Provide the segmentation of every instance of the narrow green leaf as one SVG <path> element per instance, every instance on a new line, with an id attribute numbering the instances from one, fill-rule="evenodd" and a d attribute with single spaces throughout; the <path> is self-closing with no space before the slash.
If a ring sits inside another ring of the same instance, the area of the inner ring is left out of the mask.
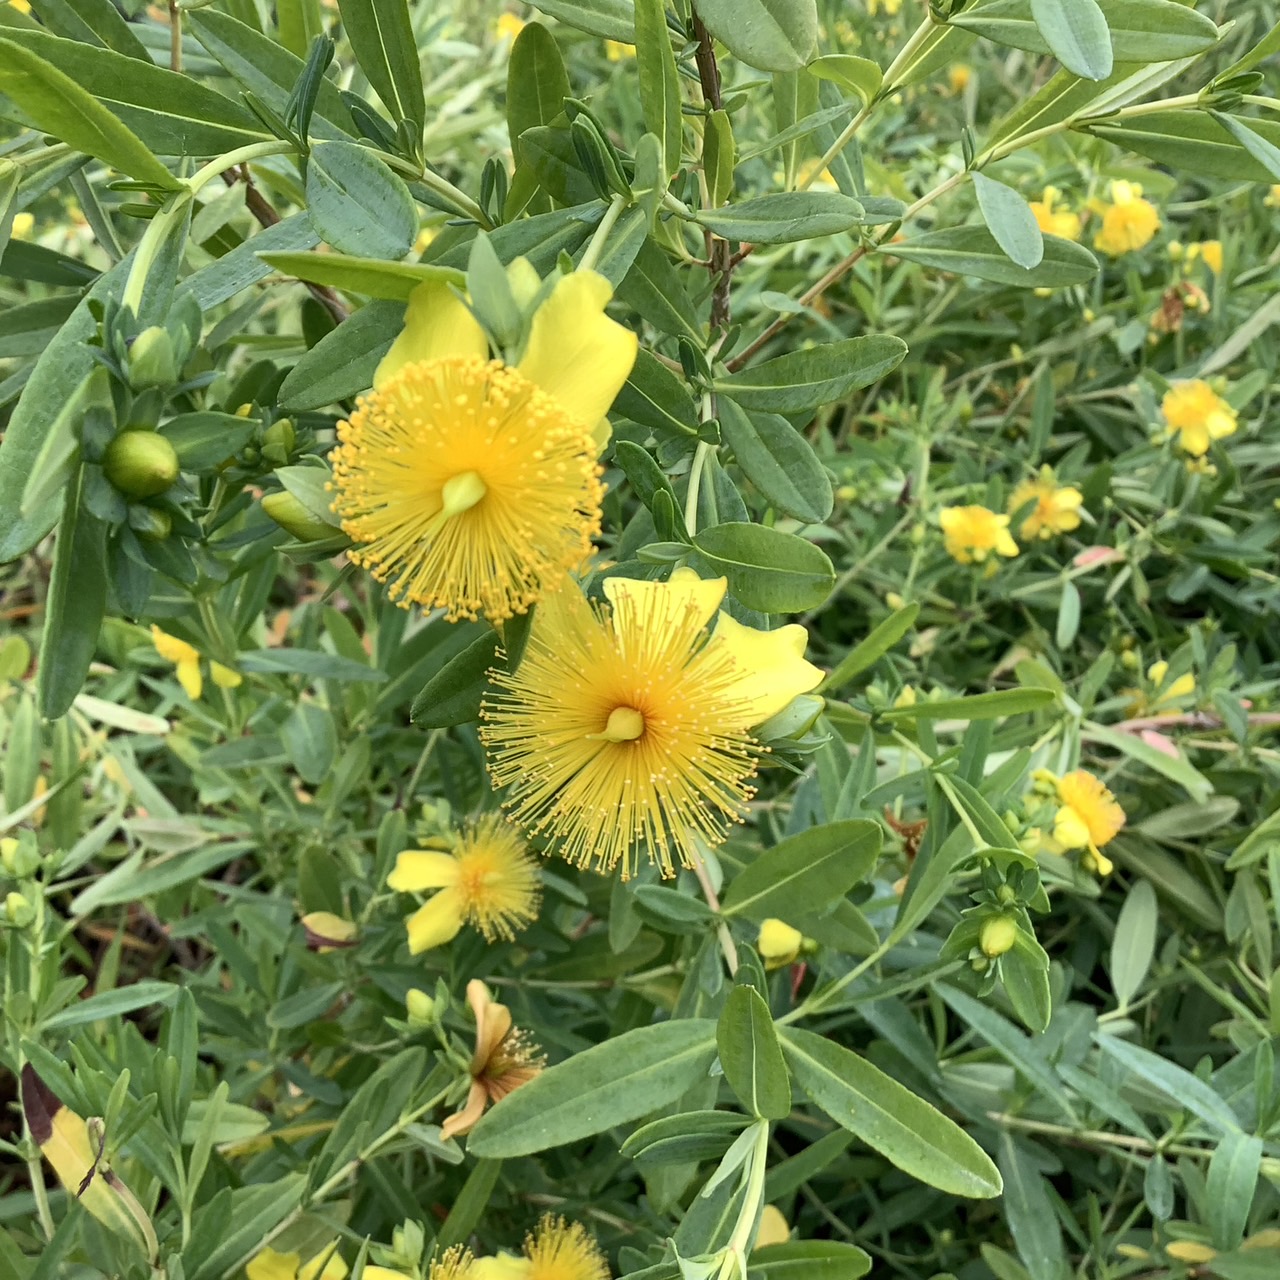
<path id="1" fill-rule="evenodd" d="M 762 244 L 792 243 L 851 230 L 863 221 L 865 210 L 861 202 L 836 191 L 771 192 L 770 193 L 715 209 L 701 210 L 694 219 L 698 224 L 727 239 Z"/>
<path id="2" fill-rule="evenodd" d="M 1176 749 L 1176 754 L 1170 755 L 1139 737 L 1087 721 L 1082 727 L 1082 738 L 1106 745 L 1157 772 L 1181 786 L 1197 801 L 1204 802 L 1213 792 L 1213 785 L 1189 763 L 1180 749 Z"/>
<path id="3" fill-rule="evenodd" d="M 1196 110 L 1167 110 L 1124 119 L 1101 118 L 1083 121 L 1076 127 L 1179 171 L 1232 180 L 1272 182 L 1271 173 L 1220 122 L 1207 112 Z M 1251 132 L 1273 146 L 1280 146 L 1280 120 L 1251 119 L 1248 126 Z"/>
<path id="4" fill-rule="evenodd" d="M 569 26 L 592 35 L 634 45 L 636 38 L 632 0 L 530 0 L 534 7 Z"/>
<path id="5" fill-rule="evenodd" d="M 979 172 L 974 172 L 973 179 L 980 209 L 987 226 L 999 246 L 1016 265 L 1025 269 L 1032 269 L 1039 266 L 1044 256 L 1044 237 L 1027 202 L 1019 193 Z"/>
<path id="6" fill-rule="evenodd" d="M 879 623 L 866 637 L 851 649 L 829 674 L 820 687 L 820 692 L 828 696 L 833 695 L 857 675 L 871 667 L 909 631 L 919 613 L 920 605 L 913 601 L 897 610 Z"/>
<path id="7" fill-rule="evenodd" d="M 763 998 L 751 985 L 736 985 L 728 996 L 717 1026 L 717 1043 L 720 1062 L 727 1080 L 745 1109 L 755 1116 L 773 1120 L 784 1119 L 791 1111 L 791 1085 L 771 1014 Z"/>
<path id="8" fill-rule="evenodd" d="M 1280 182 L 1280 147 L 1255 130 L 1250 122 L 1218 111 L 1210 111 L 1211 116 L 1236 139 L 1248 154 L 1264 168 L 1273 182 Z"/>
<path id="9" fill-rule="evenodd" d="M 436 1237 L 437 1248 L 444 1249 L 464 1242 L 469 1238 L 484 1215 L 502 1167 L 502 1160 L 482 1159 L 475 1163 L 460 1191 L 454 1196 L 452 1206 Z"/>
<path id="10" fill-rule="evenodd" d="M 466 276 L 460 271 L 430 264 L 392 261 L 376 258 L 355 257 L 339 253 L 277 252 L 266 251 L 257 255 L 273 269 L 294 278 L 379 298 L 406 301 L 417 286 L 425 281 L 443 281 L 461 286 Z"/>
<path id="11" fill-rule="evenodd" d="M 831 81 L 843 88 L 858 95 L 865 104 L 870 103 L 879 91 L 883 80 L 883 74 L 879 65 L 870 59 L 849 54 L 830 54 L 814 59 L 806 69 L 820 79 Z"/>
<path id="12" fill-rule="evenodd" d="M 1044 1178 L 1030 1156 L 1016 1143 L 1007 1131 L 1000 1134 L 998 1165 L 1003 1183 L 1002 1205 L 1018 1252 L 1032 1280 L 1061 1280 L 1067 1265 L 1061 1231 Z"/>
<path id="13" fill-rule="evenodd" d="M 715 385 L 748 410 L 760 410 L 785 414 L 801 413 L 841 399 L 885 376 L 900 364 L 908 351 L 902 339 L 886 335 L 868 335 L 794 351 L 716 380 Z"/>
<path id="14" fill-rule="evenodd" d="M 131 1012 L 154 1005 L 170 1006 L 175 1002 L 181 989 L 172 983 L 144 980 L 91 996 L 75 1003 L 44 1021 L 41 1025 L 45 1032 L 65 1029 Z"/>
<path id="15" fill-rule="evenodd" d="M 1228 1131 L 1222 1137 L 1210 1160 L 1206 1179 L 1205 1200 L 1213 1247 L 1221 1252 L 1240 1248 L 1258 1184 L 1263 1148 L 1262 1139 L 1254 1135 Z"/>
<path id="16" fill-rule="evenodd" d="M 748 1259 L 747 1280 L 858 1280 L 872 1268 L 872 1259 L 866 1252 L 853 1244 L 828 1240 L 796 1240 L 762 1247 L 751 1253 Z"/>
<path id="17" fill-rule="evenodd" d="M 425 101 L 417 43 L 411 22 L 407 0 L 339 0 L 339 9 L 345 31 L 357 61 L 372 87 L 395 120 L 410 122 L 420 133 L 425 120 Z"/>
<path id="18" fill-rule="evenodd" d="M 711 33 L 726 46 L 733 55 L 749 66 L 759 70 L 784 72 L 798 70 L 806 64 L 817 45 L 818 27 L 816 0 L 696 0 L 695 9 Z"/>
<path id="19" fill-rule="evenodd" d="M 351 397 L 371 387 L 375 370 L 403 326 L 404 304 L 388 301 L 376 301 L 362 308 L 324 337 L 300 359 L 283 381 L 279 394 L 281 406 L 288 411 L 297 412 L 319 408 Z"/>
<path id="20" fill-rule="evenodd" d="M 682 144 L 682 120 L 679 75 L 666 18 L 664 0 L 634 0 L 635 39 L 640 100 L 645 127 L 661 141 L 666 177 L 672 177 L 680 167 Z"/>
<path id="21" fill-rule="evenodd" d="M 1158 917 L 1158 905 L 1155 890 L 1147 880 L 1138 880 L 1130 891 L 1117 919 L 1110 952 L 1110 977 L 1119 1008 L 1126 1008 L 1140 988 L 1154 956 Z"/>
<path id="22" fill-rule="evenodd" d="M 1052 690 L 1030 687 L 998 691 L 965 697 L 918 703 L 909 706 L 890 708 L 879 713 L 880 717 L 889 721 L 919 719 L 937 720 L 948 719 L 975 721 L 1028 713 L 1045 707 L 1056 701 L 1056 694 Z"/>
<path id="23" fill-rule="evenodd" d="M 745 606 L 767 613 L 793 613 L 815 608 L 825 601 L 834 582 L 834 570 L 827 555 L 819 547 L 798 536 L 753 523 L 729 522 L 700 531 L 692 541 L 714 571 L 728 577 L 729 591 Z"/>
<path id="24" fill-rule="evenodd" d="M 417 725 L 430 729 L 450 727 L 475 721 L 479 714 L 484 693 L 488 685 L 488 672 L 496 663 L 500 642 L 496 633 L 490 631 L 477 638 L 430 679 L 413 701 L 409 718 Z"/>
<path id="25" fill-rule="evenodd" d="M 913 237 L 905 241 L 886 245 L 881 251 L 935 269 L 973 277 L 995 283 L 1025 287 L 1058 287 L 1086 283 L 1098 273 L 1098 261 L 1087 247 L 1051 235 L 1043 237 L 1043 258 L 1035 268 L 1027 269 L 1010 260 L 993 235 L 984 227 L 970 226 L 950 228 Z"/>
<path id="26" fill-rule="evenodd" d="M 508 69 L 507 92 L 507 121 L 510 141 L 513 151 L 520 136 L 528 129 L 548 124 L 564 111 L 564 101 L 571 91 L 562 56 L 552 33 L 540 23 L 530 22 L 520 32 L 512 46 Z"/>
<path id="27" fill-rule="evenodd" d="M 307 167 L 306 190 L 309 216 L 319 236 L 338 251 L 358 257 L 397 259 L 404 257 L 413 246 L 418 230 L 417 207 L 405 183 L 367 148 L 344 141 L 319 142 L 312 149 Z"/>
<path id="28" fill-rule="evenodd" d="M 1208 1084 L 1175 1063 L 1139 1046 L 1131 1044 L 1105 1032 L 1097 1032 L 1094 1039 L 1099 1048 L 1157 1091 L 1154 1096 L 1147 1090 L 1148 1110 L 1190 1111 L 1218 1134 L 1240 1133 L 1240 1125 L 1234 1113 L 1223 1098 Z"/>
<path id="29" fill-rule="evenodd" d="M 1067 69 L 1083 77 L 1094 80 L 1103 80 L 1111 74 L 1113 63 L 1111 36 L 1107 21 L 1097 0 L 1031 0 L 1031 13 L 1036 25 L 1052 52 Z"/>

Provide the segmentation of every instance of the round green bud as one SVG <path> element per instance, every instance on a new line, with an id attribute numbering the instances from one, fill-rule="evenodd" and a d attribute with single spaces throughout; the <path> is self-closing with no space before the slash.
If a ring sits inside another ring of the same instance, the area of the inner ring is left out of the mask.
<path id="1" fill-rule="evenodd" d="M 154 431 L 126 431 L 116 436 L 108 446 L 103 459 L 104 473 L 113 486 L 126 496 L 139 499 L 156 496 L 168 489 L 176 480 L 181 471 L 178 456 L 170 440 Z"/>
<path id="2" fill-rule="evenodd" d="M 1015 921 L 1007 916 L 995 916 L 987 919 L 982 926 L 979 938 L 979 946 L 985 956 L 995 958 L 1011 950 L 1015 943 L 1018 931 Z"/>
<path id="3" fill-rule="evenodd" d="M 168 538 L 172 531 L 172 518 L 167 511 L 145 506 L 136 505 L 129 508 L 128 523 L 141 540 L 153 542 L 161 542 Z"/>
<path id="4" fill-rule="evenodd" d="M 279 419 L 264 430 L 262 437 L 262 455 L 277 465 L 283 465 L 287 462 L 296 442 L 296 432 L 292 421 L 288 419 Z"/>
<path id="5" fill-rule="evenodd" d="M 25 896 L 15 891 L 7 894 L 5 901 L 5 913 L 7 920 L 17 927 L 22 928 L 31 923 L 35 915 L 35 910 Z"/>
<path id="6" fill-rule="evenodd" d="M 134 340 L 129 350 L 129 378 L 132 388 L 139 390 L 151 387 L 169 386 L 177 381 L 178 372 L 171 337 L 163 327 L 151 326 L 140 333 Z"/>
<path id="7" fill-rule="evenodd" d="M 282 528 L 301 542 L 311 542 L 336 536 L 340 530 L 315 515 L 293 494 L 283 490 L 265 495 L 261 500 L 261 505 L 266 514 Z"/>

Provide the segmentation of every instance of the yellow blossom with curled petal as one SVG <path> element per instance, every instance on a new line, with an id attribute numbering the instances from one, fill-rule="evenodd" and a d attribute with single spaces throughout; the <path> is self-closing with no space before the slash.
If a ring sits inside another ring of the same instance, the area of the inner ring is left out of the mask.
<path id="1" fill-rule="evenodd" d="M 1101 226 L 1094 240 L 1095 247 L 1109 256 L 1116 257 L 1139 250 L 1149 243 L 1161 226 L 1160 218 L 1155 206 L 1142 197 L 1142 187 L 1135 183 L 1117 180 L 1110 184 L 1109 202 L 1100 202 L 1096 207 L 1102 218 Z"/>
<path id="2" fill-rule="evenodd" d="M 1019 555 L 1019 549 L 1008 529 L 1010 516 L 996 513 L 979 505 L 943 508 L 939 513 L 939 521 L 944 534 L 944 541 L 947 552 L 961 564 L 983 563 L 993 551 L 999 556 L 1012 557 Z"/>
<path id="3" fill-rule="evenodd" d="M 499 815 L 488 815 L 463 834 L 452 851 L 402 851 L 387 883 L 395 892 L 437 891 L 406 923 L 411 954 L 417 954 L 450 941 L 468 922 L 490 942 L 498 938 L 511 939 L 536 918 L 540 896 L 539 872 L 517 832 Z"/>
<path id="4" fill-rule="evenodd" d="M 339 445 L 332 453 L 334 510 L 356 545 L 349 557 L 389 585 L 391 599 L 445 610 L 450 621 L 484 614 L 494 622 L 525 611 L 588 555 L 600 526 L 599 427 L 636 360 L 637 335 L 604 315 L 613 288 L 603 276 L 582 270 L 559 278 L 532 318 L 524 353 L 514 366 L 489 357 L 488 338 L 465 304 L 442 282 L 418 285 L 410 299 L 405 326 L 374 374 L 374 389 L 338 427 Z"/>
<path id="5" fill-rule="evenodd" d="M 1054 818 L 1053 839 L 1064 849 L 1081 851 L 1086 865 L 1103 876 L 1110 873 L 1113 864 L 1100 851 L 1125 825 L 1126 815 L 1111 792 L 1102 781 L 1087 771 L 1078 769 L 1057 779 L 1056 789 L 1059 806 Z"/>
<path id="6" fill-rule="evenodd" d="M 1058 486 L 1052 468 L 1044 467 L 1036 478 L 1023 481 L 1012 491 L 1007 509 L 1011 517 L 1029 504 L 1035 503 L 1018 528 L 1022 539 L 1049 539 L 1056 535 L 1075 530 L 1081 524 L 1080 509 L 1084 501 L 1080 490 L 1069 486 Z"/>
<path id="7" fill-rule="evenodd" d="M 1209 449 L 1211 442 L 1232 435 L 1237 429 L 1238 423 L 1236 410 L 1213 391 L 1212 387 L 1201 378 L 1174 382 L 1162 400 L 1161 410 L 1167 424 L 1169 436 L 1178 435 L 1179 448 L 1194 457 L 1202 457 Z"/>
<path id="8" fill-rule="evenodd" d="M 152 641 L 160 657 L 176 665 L 176 674 L 179 682 L 190 698 L 194 701 L 200 698 L 203 687 L 203 680 L 200 668 L 200 652 L 190 644 L 161 630 L 156 624 L 151 624 Z"/>
<path id="9" fill-rule="evenodd" d="M 782 968 L 794 963 L 804 942 L 804 936 L 800 931 L 777 918 L 767 918 L 761 924 L 757 941 L 757 950 L 764 961 L 766 969 Z"/>
<path id="10" fill-rule="evenodd" d="M 1052 186 L 1045 186 L 1041 200 L 1030 203 L 1030 208 L 1041 231 L 1046 234 L 1050 234 L 1074 241 L 1079 239 L 1082 229 L 1082 222 L 1079 214 L 1068 210 L 1055 209 L 1055 204 L 1061 198 L 1062 192 Z"/>
<path id="11" fill-rule="evenodd" d="M 642 852 L 668 877 L 723 840 L 731 823 L 742 820 L 761 748 L 749 731 L 819 684 L 824 673 L 803 658 L 807 632 L 794 625 L 763 633 L 717 613 L 727 586 L 725 578 L 705 581 L 688 568 L 676 570 L 667 583 L 611 577 L 602 584 L 607 603 L 593 606 L 573 581 L 539 606 L 519 669 L 489 673 L 498 691 L 483 704 L 481 735 L 495 787 L 510 787 L 506 804 L 525 831 L 547 836 L 569 862 L 606 871 L 621 864 L 624 878 L 631 876 Z"/>

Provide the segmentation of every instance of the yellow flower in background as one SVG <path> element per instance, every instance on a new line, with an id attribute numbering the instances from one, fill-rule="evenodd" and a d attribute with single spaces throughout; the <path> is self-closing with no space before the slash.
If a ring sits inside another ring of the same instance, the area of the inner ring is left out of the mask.
<path id="1" fill-rule="evenodd" d="M 1147 679 L 1156 691 L 1153 705 L 1157 706 L 1163 703 L 1168 703 L 1195 693 L 1196 685 L 1194 673 L 1186 672 L 1165 686 L 1169 665 L 1167 661 L 1160 660 L 1151 664 L 1147 671 Z"/>
<path id="2" fill-rule="evenodd" d="M 389 582 L 391 599 L 446 610 L 449 620 L 485 615 L 495 622 L 524 611 L 588 555 L 600 526 L 599 426 L 637 357 L 637 336 L 604 314 L 613 289 L 605 278 L 589 271 L 561 277 L 533 317 L 524 354 L 515 366 L 488 359 L 488 338 L 466 306 L 444 283 L 427 282 L 413 291 L 403 330 L 375 372 L 374 389 L 338 429 L 340 443 L 332 455 L 336 495 L 332 508 L 357 546 L 349 555 L 381 582 Z"/>
<path id="3" fill-rule="evenodd" d="M 569 862 L 606 872 L 621 863 L 624 879 L 634 872 L 641 847 L 666 877 L 674 874 L 676 861 L 692 867 L 705 847 L 717 846 L 744 812 L 761 748 L 749 732 L 821 682 L 822 672 L 803 658 L 808 633 L 795 624 L 764 633 L 717 612 L 726 591 L 726 579 L 703 581 L 691 569 L 677 569 L 667 583 L 613 577 L 603 582 L 606 605 L 592 605 L 573 581 L 538 607 L 521 665 L 515 673 L 490 672 L 500 691 L 483 705 L 481 735 L 495 787 L 510 787 L 508 803 L 516 821 L 530 833 L 547 836 Z"/>
<path id="4" fill-rule="evenodd" d="M 1101 780 L 1085 770 L 1076 770 L 1057 779 L 1056 789 L 1059 806 L 1054 819 L 1053 840 L 1064 849 L 1082 851 L 1085 866 L 1101 875 L 1110 874 L 1114 864 L 1100 851 L 1125 825 L 1126 815 L 1112 793 Z"/>
<path id="5" fill-rule="evenodd" d="M 755 1248 L 761 1248 L 769 1245 L 787 1243 L 790 1239 L 790 1226 L 781 1211 L 775 1205 L 767 1204 L 763 1208 L 755 1243 Z"/>
<path id="6" fill-rule="evenodd" d="M 202 655 L 194 646 L 160 629 L 155 623 L 150 627 L 153 644 L 161 658 L 175 665 L 177 678 L 184 690 L 193 701 L 198 700 L 203 690 L 203 680 L 200 663 Z M 243 682 L 243 674 L 216 661 L 209 660 L 210 675 L 215 685 L 225 689 L 237 688 Z"/>
<path id="7" fill-rule="evenodd" d="M 34 217 L 30 212 L 22 211 L 14 214 L 10 232 L 11 238 L 20 240 L 29 238 L 33 232 L 35 224 Z"/>
<path id="8" fill-rule="evenodd" d="M 1215 276 L 1220 274 L 1223 268 L 1224 260 L 1224 253 L 1222 244 L 1220 240 L 1211 240 L 1198 243 L 1198 249 L 1200 258 Z"/>
<path id="9" fill-rule="evenodd" d="M 1023 481 L 1012 491 L 1007 509 L 1011 518 L 1029 503 L 1035 504 L 1019 526 L 1019 535 L 1024 539 L 1049 539 L 1056 535 L 1075 530 L 1081 524 L 1080 509 L 1084 500 L 1081 492 L 1073 487 L 1058 487 L 1052 468 L 1043 467 L 1036 478 Z"/>
<path id="10" fill-rule="evenodd" d="M 1079 214 L 1068 210 L 1058 210 L 1054 207 L 1062 194 L 1060 190 L 1052 186 L 1046 186 L 1040 201 L 1031 202 L 1030 207 L 1040 230 L 1044 233 L 1075 241 L 1079 239 L 1082 229 L 1082 222 Z"/>
<path id="11" fill-rule="evenodd" d="M 545 1064 L 539 1049 L 522 1030 L 514 1028 L 510 1009 L 494 1001 L 484 983 L 474 979 L 467 984 L 466 995 L 476 1021 L 476 1046 L 470 1066 L 472 1082 L 467 1100 L 462 1110 L 447 1118 L 442 1126 L 442 1137 L 446 1139 L 468 1133 L 480 1119 L 487 1105 L 498 1101 L 539 1074 Z"/>
<path id="12" fill-rule="evenodd" d="M 868 15 L 875 17 L 882 13 L 890 17 L 894 17 L 900 12 L 902 5 L 902 0 L 867 0 Z"/>
<path id="13" fill-rule="evenodd" d="M 635 46 L 631 44 L 617 41 L 610 39 L 605 39 L 605 52 L 608 61 L 615 63 L 635 57 Z"/>
<path id="14" fill-rule="evenodd" d="M 1238 429 L 1237 413 L 1228 403 L 1216 394 L 1208 383 L 1200 379 L 1174 382 L 1162 400 L 1161 410 L 1167 424 L 1169 436 L 1179 435 L 1179 447 L 1196 458 L 1208 452 L 1211 442 L 1231 435 Z"/>
<path id="15" fill-rule="evenodd" d="M 267 1246 L 245 1265 L 245 1272 L 248 1280 L 344 1280 L 349 1270 L 346 1264 L 337 1252 L 336 1241 L 303 1264 L 297 1252 L 281 1253 Z M 365 1275 L 369 1274 L 370 1268 L 366 1268 Z"/>
<path id="16" fill-rule="evenodd" d="M 337 950 L 352 948 L 357 945 L 358 926 L 353 922 L 328 911 L 316 911 L 302 916 L 300 921 L 308 948 L 320 954 L 327 954 Z"/>
<path id="17" fill-rule="evenodd" d="M 497 19 L 495 25 L 495 35 L 499 41 L 506 40 L 514 41 L 527 24 L 524 20 L 512 12 L 503 12 Z"/>
<path id="18" fill-rule="evenodd" d="M 451 851 L 402 851 L 387 883 L 396 892 L 438 891 L 406 923 L 411 953 L 415 955 L 450 941 L 466 922 L 479 930 L 489 943 L 499 938 L 510 940 L 536 918 L 540 897 L 539 872 L 518 834 L 500 815 L 488 815 L 465 832 Z"/>
<path id="19" fill-rule="evenodd" d="M 1009 516 L 995 513 L 979 505 L 943 508 L 938 515 L 947 552 L 961 564 L 983 563 L 993 551 L 999 556 L 1012 557 L 1019 554 L 1018 546 L 1009 532 Z"/>
<path id="20" fill-rule="evenodd" d="M 1264 203 L 1267 207 L 1276 208 L 1280 208 L 1280 184 L 1273 184 L 1270 188 L 1268 195 L 1264 199 Z"/>
<path id="21" fill-rule="evenodd" d="M 1142 197 L 1142 186 L 1117 179 L 1110 184 L 1109 192 L 1110 202 L 1100 202 L 1096 207 L 1102 218 L 1102 225 L 1094 240 L 1095 247 L 1110 256 L 1115 257 L 1141 249 L 1151 241 L 1161 225 L 1159 214 L 1154 205 Z"/>
<path id="22" fill-rule="evenodd" d="M 767 918 L 761 924 L 757 941 L 757 950 L 769 970 L 785 967 L 795 962 L 804 941 L 803 933 L 777 918 Z"/>
<path id="23" fill-rule="evenodd" d="M 961 63 L 952 65 L 948 71 L 948 82 L 952 93 L 959 95 L 966 90 L 972 79 L 972 69 L 966 64 Z"/>
<path id="24" fill-rule="evenodd" d="M 477 1260 L 468 1280 L 609 1280 L 610 1272 L 606 1261 L 596 1242 L 581 1225 L 552 1215 L 545 1215 L 526 1239 L 523 1258 L 505 1254 Z"/>

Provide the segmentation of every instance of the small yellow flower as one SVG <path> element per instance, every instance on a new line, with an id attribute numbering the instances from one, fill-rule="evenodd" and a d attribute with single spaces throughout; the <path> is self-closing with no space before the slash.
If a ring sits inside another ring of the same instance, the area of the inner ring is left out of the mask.
<path id="1" fill-rule="evenodd" d="M 522 662 L 515 673 L 490 672 L 499 692 L 483 704 L 481 735 L 495 787 L 511 787 L 507 803 L 521 827 L 554 840 L 567 861 L 607 871 L 622 863 L 624 879 L 632 873 L 642 848 L 666 876 L 674 875 L 675 860 L 694 866 L 702 848 L 718 845 L 745 810 L 761 747 L 749 732 L 821 682 L 822 672 L 803 658 L 808 633 L 796 624 L 765 632 L 743 625 L 718 610 L 727 586 L 725 578 L 703 581 L 691 569 L 677 569 L 667 583 L 612 577 L 603 582 L 606 606 L 592 605 L 572 580 L 538 608 Z"/>
<path id="2" fill-rule="evenodd" d="M 1114 796 L 1101 780 L 1085 770 L 1076 770 L 1058 779 L 1056 788 L 1059 807 L 1054 818 L 1053 839 L 1064 849 L 1081 851 L 1086 865 L 1099 874 L 1108 875 L 1112 869 L 1112 863 L 1100 851 L 1124 826 L 1127 817 Z"/>
<path id="3" fill-rule="evenodd" d="M 607 1263 L 597 1244 L 580 1224 L 567 1222 L 562 1218 L 545 1215 L 525 1241 L 523 1258 L 505 1254 L 477 1260 L 467 1280 L 609 1280 L 610 1274 Z"/>
<path id="4" fill-rule="evenodd" d="M 443 283 L 427 282 L 412 293 L 403 331 L 375 371 L 373 390 L 338 428 L 339 445 L 332 455 L 336 494 L 333 505 L 345 531 L 358 545 L 349 556 L 389 586 L 392 600 L 446 609 L 449 620 L 485 615 L 495 622 L 524 611 L 588 555 L 600 526 L 601 470 L 597 461 L 605 415 L 631 370 L 637 351 L 637 336 L 604 314 L 613 289 L 604 277 L 588 271 L 562 276 L 532 318 L 525 350 L 517 365 L 489 359 L 488 338 L 465 304 Z"/>
<path id="5" fill-rule="evenodd" d="M 1020 525 L 1019 534 L 1024 539 L 1049 539 L 1056 535 L 1074 531 L 1081 524 L 1080 509 L 1084 500 L 1081 492 L 1073 487 L 1058 487 L 1051 468 L 1043 467 L 1037 478 L 1024 481 L 1013 490 L 1008 505 L 1008 512 L 1011 517 L 1030 503 L 1035 504 Z"/>
<path id="6" fill-rule="evenodd" d="M 1115 257 L 1141 249 L 1151 241 L 1161 226 L 1159 214 L 1154 205 L 1142 197 L 1142 186 L 1117 179 L 1109 185 L 1110 203 L 1102 202 L 1097 206 L 1102 218 L 1102 225 L 1094 240 L 1095 247 L 1110 256 Z"/>
<path id="7" fill-rule="evenodd" d="M 794 963 L 804 942 L 803 933 L 779 919 L 769 918 L 761 923 L 757 943 L 757 950 L 764 961 L 766 969 L 782 968 Z"/>
<path id="8" fill-rule="evenodd" d="M 1074 241 L 1079 239 L 1082 229 L 1082 222 L 1079 214 L 1068 210 L 1058 210 L 1053 207 L 1062 193 L 1054 186 L 1046 186 L 1040 201 L 1031 202 L 1030 207 L 1037 223 L 1043 233 L 1050 234 Z"/>
<path id="9" fill-rule="evenodd" d="M 427 1280 L 473 1280 L 475 1262 L 470 1250 L 463 1245 L 454 1245 L 433 1257 L 427 1273 Z M 385 1269 L 365 1267 L 365 1275 L 372 1280 L 390 1280 L 390 1276 L 398 1274 L 390 1271 L 384 1276 L 372 1274 Z"/>
<path id="10" fill-rule="evenodd" d="M 763 1209 L 755 1243 L 758 1249 L 769 1245 L 786 1243 L 790 1238 L 790 1227 L 781 1211 L 771 1204 L 766 1204 Z"/>
<path id="11" fill-rule="evenodd" d="M 161 658 L 176 665 L 176 677 L 184 690 L 193 701 L 198 700 L 203 692 L 203 679 L 201 669 L 201 654 L 193 645 L 161 630 L 157 625 L 151 624 L 152 642 Z M 225 689 L 237 688 L 243 682 L 243 674 L 216 661 L 209 660 L 210 675 L 215 685 Z"/>
<path id="12" fill-rule="evenodd" d="M 1001 556 L 1012 557 L 1020 554 L 1017 545 L 1009 531 L 1009 516 L 995 513 L 979 505 L 943 508 L 938 515 L 947 552 L 958 562 L 965 565 L 984 562 L 992 551 Z"/>
<path id="13" fill-rule="evenodd" d="M 14 214 L 10 233 L 12 239 L 22 240 L 30 237 L 34 229 L 34 217 L 30 212 L 22 211 Z"/>
<path id="14" fill-rule="evenodd" d="M 972 80 L 972 69 L 966 64 L 961 63 L 952 65 L 948 72 L 948 82 L 952 93 L 958 95 L 964 92 Z"/>
<path id="15" fill-rule="evenodd" d="M 540 896 L 538 867 L 513 828 L 499 815 L 487 815 L 464 834 L 451 852 L 429 851 L 402 851 L 387 883 L 395 892 L 439 891 L 406 922 L 411 953 L 415 955 L 450 941 L 467 922 L 480 931 L 487 941 L 512 938 L 536 918 Z"/>
<path id="16" fill-rule="evenodd" d="M 267 1246 L 245 1265 L 245 1272 L 248 1280 L 344 1280 L 349 1268 L 337 1252 L 336 1241 L 303 1264 L 297 1252 L 281 1253 Z"/>
<path id="17" fill-rule="evenodd" d="M 1202 1243 L 1188 1240 L 1172 1241 L 1165 1246 L 1165 1252 L 1170 1256 L 1181 1262 L 1193 1264 L 1202 1264 L 1212 1261 L 1217 1255 L 1217 1251 L 1210 1246 Z"/>
<path id="18" fill-rule="evenodd" d="M 1160 660 L 1151 664 L 1147 672 L 1147 679 L 1157 692 L 1152 705 L 1157 706 L 1194 694 L 1196 687 L 1194 674 L 1190 672 L 1185 673 L 1164 687 L 1169 667 L 1168 661 Z"/>
<path id="19" fill-rule="evenodd" d="M 1200 457 L 1207 453 L 1211 442 L 1232 435 L 1237 429 L 1237 413 L 1229 404 L 1215 393 L 1208 383 L 1199 378 L 1174 383 L 1163 398 L 1161 408 L 1170 436 L 1178 434 L 1180 448 L 1194 457 Z"/>
<path id="20" fill-rule="evenodd" d="M 466 995 L 476 1021 L 476 1046 L 470 1066 L 472 1082 L 468 1098 L 462 1110 L 447 1118 L 441 1128 L 444 1139 L 468 1133 L 480 1119 L 487 1105 L 498 1101 L 539 1074 L 545 1064 L 538 1046 L 531 1042 L 523 1031 L 514 1028 L 510 1009 L 494 1001 L 484 983 L 474 979 L 467 984 Z"/>
<path id="21" fill-rule="evenodd" d="M 1215 276 L 1220 274 L 1223 268 L 1224 258 L 1223 246 L 1220 240 L 1201 241 L 1198 246 L 1200 258 Z"/>
<path id="22" fill-rule="evenodd" d="M 525 21 L 515 14 L 508 11 L 501 14 L 497 19 L 495 25 L 495 35 L 499 41 L 507 40 L 512 42 L 519 35 L 526 25 Z"/>
<path id="23" fill-rule="evenodd" d="M 1280 184 L 1273 184 L 1270 188 L 1268 195 L 1264 199 L 1264 203 L 1267 207 L 1274 208 L 1280 208 Z"/>
<path id="24" fill-rule="evenodd" d="M 605 43 L 605 52 L 608 61 L 614 63 L 635 57 L 635 45 L 606 38 Z"/>
<path id="25" fill-rule="evenodd" d="M 867 0 L 868 15 L 875 17 L 882 13 L 889 17 L 894 17 L 900 12 L 902 5 L 902 0 Z"/>

